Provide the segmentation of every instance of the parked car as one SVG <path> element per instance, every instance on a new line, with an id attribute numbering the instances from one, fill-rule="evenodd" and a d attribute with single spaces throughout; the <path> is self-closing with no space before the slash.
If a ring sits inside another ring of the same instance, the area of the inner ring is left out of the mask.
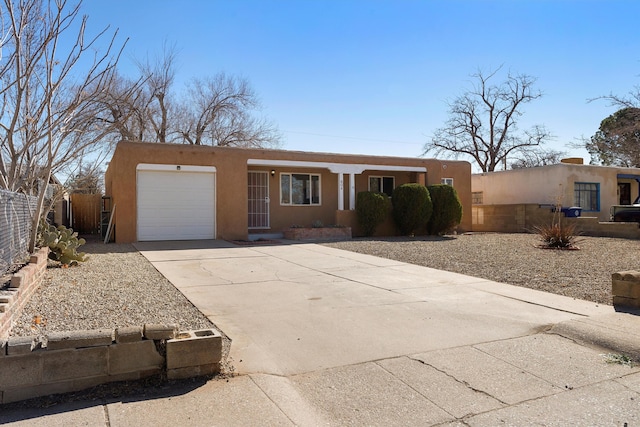
<path id="1" fill-rule="evenodd" d="M 617 222 L 640 222 L 640 204 L 634 204 L 632 205 L 615 205 L 611 207 L 611 220 Z"/>

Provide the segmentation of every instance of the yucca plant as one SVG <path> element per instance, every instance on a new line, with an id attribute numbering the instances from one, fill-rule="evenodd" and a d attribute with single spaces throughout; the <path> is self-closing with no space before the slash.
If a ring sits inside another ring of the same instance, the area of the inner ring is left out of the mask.
<path id="1" fill-rule="evenodd" d="M 567 249 L 579 249 L 576 245 L 579 241 L 579 236 L 580 234 L 575 224 L 571 223 L 567 224 L 562 221 L 562 218 L 559 214 L 559 209 L 557 209 L 550 224 L 546 224 L 534 227 L 534 231 L 538 234 L 542 242 L 540 247 L 544 248 Z"/>

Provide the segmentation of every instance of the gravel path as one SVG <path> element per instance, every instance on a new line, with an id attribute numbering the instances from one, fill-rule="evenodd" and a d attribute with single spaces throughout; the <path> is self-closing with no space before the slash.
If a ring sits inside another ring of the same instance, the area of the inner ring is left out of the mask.
<path id="1" fill-rule="evenodd" d="M 605 304 L 611 305 L 611 274 L 619 271 L 630 270 L 640 270 L 640 242 L 636 240 L 596 237 L 582 237 L 578 244 L 580 250 L 563 251 L 537 248 L 539 241 L 536 234 L 470 234 L 438 238 L 415 238 L 361 239 L 325 244 L 328 246 L 463 274 Z"/>

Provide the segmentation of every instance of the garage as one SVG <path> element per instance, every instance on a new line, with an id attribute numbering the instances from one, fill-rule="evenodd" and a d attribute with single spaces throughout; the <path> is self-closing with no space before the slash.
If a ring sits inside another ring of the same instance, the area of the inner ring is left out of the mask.
<path id="1" fill-rule="evenodd" d="M 215 238 L 215 167 L 170 165 L 141 164 L 137 165 L 137 236 L 139 241 L 180 240 L 211 239 Z"/>

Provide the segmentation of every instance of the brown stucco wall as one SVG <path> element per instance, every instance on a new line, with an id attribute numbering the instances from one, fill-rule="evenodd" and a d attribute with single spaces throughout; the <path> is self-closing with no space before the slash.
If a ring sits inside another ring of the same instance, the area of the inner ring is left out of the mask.
<path id="1" fill-rule="evenodd" d="M 352 155 L 276 150 L 244 149 L 236 148 L 126 142 L 119 142 L 105 175 L 105 185 L 106 195 L 111 197 L 116 210 L 114 218 L 116 242 L 137 242 L 136 219 L 136 166 L 141 163 L 179 165 L 216 166 L 216 238 L 229 239 L 246 239 L 249 233 L 247 223 L 248 208 L 247 199 L 248 171 L 269 171 L 270 215 L 271 229 L 263 231 L 278 232 L 292 225 L 311 225 L 315 220 L 327 225 L 340 224 L 340 219 L 353 217 L 337 211 L 338 201 L 338 175 L 325 168 L 292 167 L 288 166 L 262 166 L 247 165 L 248 159 L 318 162 L 349 164 L 367 164 L 414 167 L 427 167 L 426 180 L 425 173 L 365 170 L 362 174 L 356 174 L 356 192 L 368 190 L 368 175 L 396 176 L 396 186 L 409 182 L 419 182 L 427 185 L 440 183 L 441 178 L 453 178 L 455 187 L 463 205 L 463 218 L 459 230 L 471 230 L 471 167 L 468 162 L 431 159 Z M 280 173 L 317 173 L 321 175 L 321 206 L 281 206 L 280 201 Z M 349 210 L 349 174 L 344 174 L 344 207 Z M 275 170 L 275 176 L 271 176 L 271 170 Z"/>

